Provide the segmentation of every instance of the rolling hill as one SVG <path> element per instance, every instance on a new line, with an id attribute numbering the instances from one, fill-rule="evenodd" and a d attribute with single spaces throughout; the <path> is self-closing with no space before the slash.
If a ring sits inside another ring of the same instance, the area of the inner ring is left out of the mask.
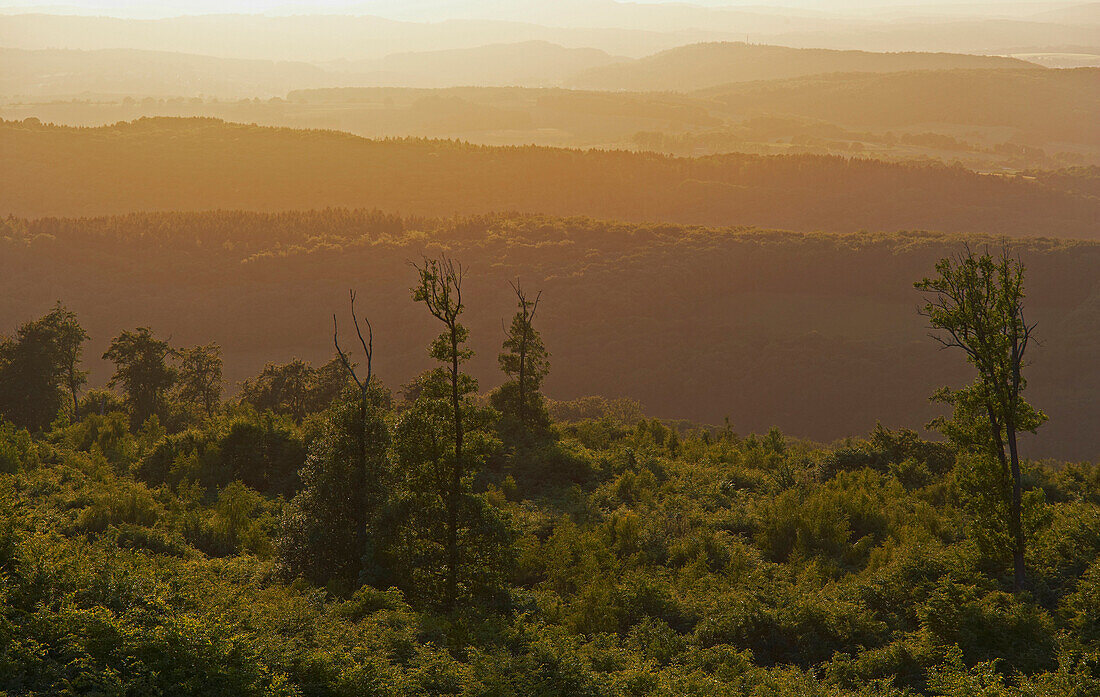
<path id="1" fill-rule="evenodd" d="M 343 84 L 425 87 L 478 86 L 523 86 L 534 87 L 559 85 L 575 73 L 625 60 L 610 55 L 602 50 L 589 48 L 568 48 L 545 41 L 534 40 L 515 43 L 500 43 L 477 47 L 445 50 L 395 53 L 376 60 L 328 63 L 325 67 L 346 75 Z"/>
<path id="2" fill-rule="evenodd" d="M 597 49 L 567 48 L 539 40 L 450 50 L 397 53 L 377 59 L 318 63 L 226 58 L 175 52 L 133 49 L 100 49 L 96 50 L 0 48 L 0 95 L 23 102 L 35 98 L 64 98 L 76 95 L 159 97 L 238 99 L 281 97 L 294 90 L 334 87 L 378 86 L 437 87 L 472 85 L 548 86 L 560 84 L 576 72 L 622 60 Z"/>
<path id="3" fill-rule="evenodd" d="M 564 4 L 557 2 L 535 4 L 536 11 L 527 11 L 531 4 L 503 3 L 503 11 L 459 14 L 442 21 L 418 21 L 425 18 L 393 13 L 406 21 L 361 14 L 331 15 L 203 15 L 145 19 L 37 14 L 0 15 L 0 46 L 30 49 L 55 48 L 82 49 L 125 48 L 172 51 L 248 59 L 315 61 L 377 59 L 393 53 L 468 48 L 503 42 L 545 41 L 571 48 L 596 48 L 614 55 L 640 57 L 692 43 L 742 40 L 783 46 L 878 51 L 939 51 L 995 54 L 1036 52 L 1052 46 L 1100 46 L 1097 26 L 1073 21 L 984 18 L 970 19 L 944 15 L 874 18 L 801 12 L 797 10 L 759 11 L 748 9 L 695 8 L 673 4 L 601 2 L 601 6 L 614 11 L 596 21 L 570 22 L 577 6 L 590 7 L 590 2 Z M 429 14 L 439 19 L 438 5 Z M 374 4 L 359 11 L 375 12 Z"/>
<path id="4" fill-rule="evenodd" d="M 893 129 L 917 125 L 951 124 L 978 127 L 1010 127 L 1019 130 L 1023 142 L 1052 141 L 1100 144 L 1100 69 L 1083 68 L 1064 70 L 964 70 L 896 72 L 884 74 L 857 73 L 812 76 L 794 79 L 727 85 L 698 92 L 695 96 L 721 103 L 720 110 L 731 117 L 763 114 L 797 116 L 858 128 Z"/>
<path id="5" fill-rule="evenodd" d="M 201 95 L 218 98 L 267 97 L 282 95 L 291 89 L 340 85 L 338 78 L 321 68 L 307 63 L 233 59 L 160 51 L 126 49 L 70 50 L 51 49 L 31 50 L 0 48 L 0 95 L 17 96 L 22 98 L 77 95 L 82 94 L 189 97 Z"/>
<path id="6" fill-rule="evenodd" d="M 876 73 L 921 70 L 1040 67 L 1022 60 L 997 56 L 982 56 L 944 53 L 878 53 L 798 48 L 730 42 L 687 45 L 629 62 L 591 69 L 572 78 L 567 86 L 585 89 L 639 91 L 690 91 L 735 82 L 791 78 L 817 74 L 844 72 L 872 72 Z"/>
<path id="7" fill-rule="evenodd" d="M 337 206 L 376 207 L 412 215 L 446 215 L 512 211 L 699 224 L 740 224 L 800 230 L 834 231 L 920 229 L 1014 235 L 1096 238 L 1100 201 L 1086 194 L 1056 189 L 1029 178 L 984 176 L 957 166 L 898 164 L 840 157 L 731 155 L 691 159 L 633 152 L 474 146 L 452 141 L 412 140 L 367 140 L 343 133 L 266 128 L 202 119 L 148 119 L 91 129 L 46 126 L 32 121 L 0 123 L 0 212 L 25 216 L 110 214 L 134 211 L 244 209 L 269 211 Z"/>

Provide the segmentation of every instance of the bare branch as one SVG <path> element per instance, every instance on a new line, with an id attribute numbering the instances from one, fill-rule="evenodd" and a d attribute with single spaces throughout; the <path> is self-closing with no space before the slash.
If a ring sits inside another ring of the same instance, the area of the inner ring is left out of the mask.
<path id="1" fill-rule="evenodd" d="M 359 387 L 362 392 L 365 388 L 359 380 L 346 355 L 342 350 L 338 341 L 338 327 L 336 315 L 333 313 L 334 332 L 333 339 L 336 350 L 345 368 Z"/>

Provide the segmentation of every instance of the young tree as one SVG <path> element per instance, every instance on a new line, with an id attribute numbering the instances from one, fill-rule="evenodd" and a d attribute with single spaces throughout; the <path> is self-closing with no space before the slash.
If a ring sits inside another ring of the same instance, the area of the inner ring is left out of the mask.
<path id="1" fill-rule="evenodd" d="M 220 403 L 223 386 L 221 348 L 216 344 L 210 344 L 183 349 L 179 353 L 178 380 L 178 395 L 181 400 L 199 405 L 207 415 L 213 415 Z"/>
<path id="2" fill-rule="evenodd" d="M 125 331 L 113 339 L 103 358 L 112 361 L 117 369 L 108 384 L 112 387 L 121 386 L 130 409 L 133 422 L 138 426 L 154 414 L 164 418 L 165 396 L 175 383 L 176 371 L 167 361 L 176 353 L 166 341 L 156 338 L 148 327 L 140 327 L 132 331 Z"/>
<path id="3" fill-rule="evenodd" d="M 57 415 L 63 401 L 62 390 L 67 391 L 72 399 L 74 417 L 79 410 L 78 390 L 86 381 L 86 373 L 80 369 L 80 354 L 87 335 L 77 321 L 75 314 L 58 304 L 48 314 L 19 328 L 16 337 L 0 342 L 0 414 L 17 425 L 32 430 L 45 429 Z"/>
<path id="4" fill-rule="evenodd" d="M 1046 416 L 1029 405 L 1022 396 L 1026 383 L 1023 372 L 1035 325 L 1026 321 L 1024 314 L 1024 265 L 1009 255 L 1006 247 L 997 259 L 987 254 L 976 255 L 968 247 L 963 254 L 941 260 L 936 266 L 937 277 L 920 280 L 914 286 L 926 294 L 927 302 L 920 311 L 940 333 L 932 335 L 945 347 L 961 349 L 978 373 L 973 384 L 958 390 L 942 389 L 933 398 L 951 404 L 954 409 L 952 420 L 940 420 L 937 425 L 960 448 L 985 455 L 997 462 L 999 477 L 995 489 L 1006 493 L 1008 498 L 1006 526 L 1012 543 L 1014 589 L 1021 590 L 1025 580 L 1025 533 L 1022 520 L 1022 493 L 1020 459 L 1017 438 L 1020 432 L 1033 432 L 1046 420 Z"/>
<path id="5" fill-rule="evenodd" d="M 540 391 L 542 382 L 549 371 L 549 357 L 539 332 L 532 326 L 542 291 L 537 293 L 534 299 L 530 299 L 518 282 L 510 284 L 517 296 L 518 308 L 507 331 L 502 351 L 498 358 L 500 368 L 510 379 L 493 394 L 493 406 L 501 411 L 506 419 L 515 419 L 527 434 L 545 431 L 550 422 Z"/>

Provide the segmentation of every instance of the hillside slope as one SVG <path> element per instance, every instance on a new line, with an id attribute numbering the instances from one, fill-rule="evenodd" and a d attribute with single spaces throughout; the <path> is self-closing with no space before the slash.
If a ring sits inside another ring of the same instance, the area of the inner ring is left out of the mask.
<path id="1" fill-rule="evenodd" d="M 408 140 L 371 141 L 340 133 L 263 128 L 206 120 L 152 119 L 93 129 L 53 127 L 28 122 L 0 124 L 0 212 L 26 216 L 106 214 L 145 210 L 244 209 L 266 211 L 336 206 L 375 207 L 410 215 L 446 215 L 510 211 L 701 224 L 742 224 L 789 229 L 838 231 L 914 229 L 1088 238 L 1099 236 L 1100 199 L 1083 194 L 1056 190 L 1031 179 L 983 176 L 959 167 L 893 164 L 869 160 L 814 156 L 767 157 L 736 155 L 690 159 L 631 152 L 479 147 L 448 141 Z"/>
<path id="2" fill-rule="evenodd" d="M 502 216 L 441 221 L 409 220 L 363 211 L 334 210 L 310 213 L 135 214 L 97 219 L 8 220 L 0 224 L 0 334 L 62 300 L 78 313 L 93 339 L 87 354 L 97 384 L 110 374 L 97 358 L 122 328 L 149 325 L 181 347 L 214 340 L 223 345 L 230 384 L 257 373 L 268 360 L 326 360 L 332 355 L 332 312 L 345 308 L 348 288 L 358 289 L 361 310 L 370 317 L 375 331 L 375 369 L 395 389 L 431 364 L 424 349 L 438 329 L 408 298 L 411 260 L 444 247 L 469 267 L 466 316 L 478 355 L 471 366 L 487 391 L 497 384 L 501 318 L 512 312 L 511 279 L 545 291 L 538 315 L 554 364 L 546 389 L 557 400 L 593 394 L 638 398 L 654 416 L 720 423 L 728 415 L 738 430 L 763 432 L 774 424 L 791 434 L 826 440 L 867 432 L 878 422 L 917 429 L 937 412 L 926 399 L 935 387 L 971 379 L 963 358 L 941 353 L 915 309 L 920 300 L 911 283 L 930 273 L 937 259 L 959 248 L 962 238 L 924 233 L 832 235 L 597 222 L 586 219 Z M 1100 419 L 1100 278 L 1100 244 L 1031 239 L 1015 246 L 1028 268 L 1028 309 L 1042 339 L 1031 373 L 1029 397 L 1052 417 L 1027 452 L 1069 458 L 1097 458 L 1096 424 Z M 996 239 L 970 238 L 979 247 Z"/>
<path id="3" fill-rule="evenodd" d="M 815 76 L 786 80 L 726 85 L 701 91 L 692 96 L 717 102 L 724 113 L 745 116 L 760 114 L 800 116 L 852 127 L 883 129 L 935 124 L 954 124 L 986 128 L 1009 127 L 1019 130 L 1019 139 L 1031 142 L 1068 142 L 1100 144 L 1100 68 L 1080 68 L 1063 70 L 967 70 L 898 72 L 885 74 L 853 73 Z"/>

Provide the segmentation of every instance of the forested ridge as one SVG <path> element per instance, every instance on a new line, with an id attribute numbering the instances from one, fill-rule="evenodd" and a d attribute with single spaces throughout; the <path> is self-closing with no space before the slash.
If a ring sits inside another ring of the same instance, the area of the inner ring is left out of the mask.
<path id="1" fill-rule="evenodd" d="M 585 151 L 532 147 L 483 147 L 458 142 L 406 139 L 371 141 L 340 133 L 254 127 L 205 119 L 143 119 L 108 127 L 86 129 L 46 126 L 29 121 L 0 123 L 0 142 L 6 166 L 0 172 L 0 210 L 19 216 L 94 215 L 144 210 L 217 209 L 279 210 L 335 206 L 378 207 L 408 215 L 449 215 L 511 210 L 558 215 L 586 215 L 637 222 L 650 221 L 828 231 L 927 229 L 955 232 L 1095 238 L 1100 202 L 1091 195 L 1054 188 L 1029 178 L 984 176 L 959 167 L 887 163 L 873 160 L 830 156 L 777 156 L 729 155 L 689 158 L 617 151 Z"/>
<path id="2" fill-rule="evenodd" d="M 507 280 L 519 277 L 546 290 L 542 328 L 558 360 L 545 388 L 553 398 L 568 399 L 595 394 L 639 400 L 650 415 L 716 424 L 728 416 L 737 428 L 762 432 L 774 424 L 791 434 L 826 441 L 870 430 L 877 423 L 918 428 L 938 412 L 925 398 L 936 384 L 961 379 L 963 372 L 927 341 L 925 324 L 912 311 L 918 299 L 908 281 L 966 240 L 979 247 L 999 244 L 999 239 L 920 232 L 840 235 L 605 222 L 591 219 L 501 215 L 448 219 L 409 218 L 362 210 L 267 213 L 230 212 L 137 214 L 87 219 L 10 219 L 0 224 L 0 327 L 14 327 L 29 310 L 44 311 L 58 298 L 78 311 L 100 351 L 120 323 L 151 326 L 183 342 L 216 341 L 223 347 L 230 390 L 269 360 L 323 360 L 330 355 L 331 314 L 350 286 L 360 288 L 360 306 L 371 313 L 380 347 L 374 370 L 389 384 L 403 384 L 425 367 L 419 345 L 430 340 L 431 326 L 402 301 L 409 259 L 444 248 L 468 263 L 468 321 L 478 353 L 469 369 L 491 388 L 497 381 L 492 351 L 508 301 Z M 1034 354 L 1035 394 L 1053 419 L 1029 444 L 1033 454 L 1069 458 L 1096 458 L 1097 382 L 1094 357 L 1100 353 L 1099 248 L 1092 242 L 1030 238 L 1013 244 L 1029 265 L 1030 305 L 1044 341 Z M 88 359 L 97 385 L 107 378 L 106 363 Z"/>
<path id="3" fill-rule="evenodd" d="M 948 439 L 932 443 L 908 428 L 883 428 L 827 446 L 783 434 L 643 418 L 633 405 L 597 400 L 553 404 L 542 395 L 542 381 L 568 359 L 542 337 L 542 319 L 558 299 L 532 279 L 505 284 L 496 353 L 500 385 L 487 393 L 465 367 L 474 355 L 466 311 L 486 302 L 462 261 L 442 254 L 420 257 L 333 307 L 328 361 L 271 361 L 244 382 L 239 397 L 224 399 L 221 347 L 207 335 L 196 343 L 144 327 L 115 326 L 103 358 L 114 365 L 108 391 L 85 386 L 88 333 L 79 314 L 59 302 L 0 341 L 0 689 L 13 694 L 418 695 L 913 697 L 1090 697 L 1100 688 L 1100 466 L 1023 458 L 1011 479 L 990 458 L 997 449 L 965 399 L 995 385 L 984 378 L 946 395 L 955 412 L 936 426 Z M 401 387 L 379 378 L 374 361 L 393 351 L 369 297 L 391 285 L 439 336 L 427 345 L 426 369 Z M 977 271 L 999 297 L 1019 300 L 1024 267 L 1008 253 L 998 258 L 966 252 L 941 259 L 918 285 L 928 302 L 921 311 L 941 331 L 953 327 L 955 306 L 937 289 Z M 1025 431 L 1045 425 L 1045 404 L 1007 401 Z M 123 234 L 145 250 L 186 246 L 164 226 L 145 237 Z M 1091 244 L 1033 241 L 1018 252 L 1030 259 Z M 401 220 L 374 215 L 375 239 L 400 231 Z M 728 231 L 768 244 L 777 236 Z M 920 234 L 903 241 L 908 246 L 929 246 Z M 117 220 L 99 234 L 121 236 Z"/>
<path id="4" fill-rule="evenodd" d="M 838 73 L 727 84 L 694 92 L 606 92 L 542 88 L 505 87 L 296 89 L 272 99 L 188 98 L 155 92 L 156 97 L 84 94 L 71 99 L 0 99 L 0 118 L 21 120 L 25 116 L 69 126 L 98 126 L 145 117 L 214 117 L 233 122 L 285 127 L 338 129 L 366 137 L 458 138 L 487 145 L 542 145 L 653 150 L 672 154 L 697 155 L 735 152 L 761 154 L 834 154 L 886 160 L 958 162 L 978 171 L 1014 171 L 1100 163 L 1100 133 L 1093 118 L 1100 109 L 1100 69 L 1063 70 L 1009 69 L 911 71 L 884 73 Z"/>
<path id="5" fill-rule="evenodd" d="M 759 45 L 737 42 L 713 42 L 680 46 L 635 61 L 594 67 L 572 78 L 568 84 L 589 89 L 643 91 L 689 91 L 730 83 L 758 80 L 774 80 L 821 74 L 852 72 L 885 73 L 921 70 L 976 69 L 1043 69 L 1024 60 L 1003 56 L 900 52 L 882 53 Z"/>

